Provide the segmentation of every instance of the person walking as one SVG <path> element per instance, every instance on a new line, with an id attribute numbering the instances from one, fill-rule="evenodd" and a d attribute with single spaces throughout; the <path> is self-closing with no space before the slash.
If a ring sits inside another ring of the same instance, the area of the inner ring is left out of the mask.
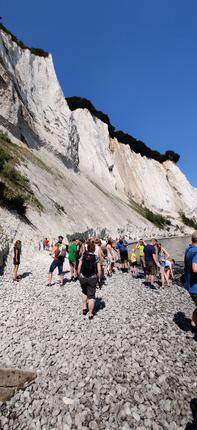
<path id="1" fill-rule="evenodd" d="M 157 241 L 156 239 L 152 239 L 151 242 L 144 247 L 145 262 L 146 270 L 146 283 L 151 284 L 149 285 L 153 286 L 157 269 L 157 266 L 160 267 L 157 259 L 156 250 L 155 245 L 156 247 Z"/>
<path id="2" fill-rule="evenodd" d="M 53 273 L 56 268 L 58 268 L 58 273 L 60 277 L 60 285 L 63 286 L 64 284 L 63 265 L 67 250 L 66 251 L 66 246 L 63 242 L 63 236 L 59 236 L 58 238 L 58 242 L 54 245 L 53 252 L 53 261 L 51 264 L 49 269 L 48 282 L 47 286 L 51 286 L 52 284 L 52 279 Z"/>
<path id="3" fill-rule="evenodd" d="M 191 298 L 195 305 L 195 309 L 192 315 L 192 319 L 191 324 L 196 330 L 197 328 L 197 230 L 195 231 L 194 231 L 191 238 L 192 242 L 192 244 L 188 246 L 185 252 L 184 265 L 185 283 L 185 287 L 189 293 L 191 297 Z"/>
<path id="4" fill-rule="evenodd" d="M 143 239 L 140 239 L 136 247 L 137 250 L 138 248 L 139 253 L 140 261 L 142 268 L 144 272 L 145 275 L 145 264 L 144 249 L 145 245 L 146 245 Z"/>
<path id="5" fill-rule="evenodd" d="M 106 250 L 107 248 L 107 274 L 110 278 L 112 276 L 114 261 L 114 255 L 112 245 L 112 239 L 108 239 L 107 245 Z"/>
<path id="6" fill-rule="evenodd" d="M 17 240 L 14 245 L 14 253 L 13 262 L 14 266 L 13 273 L 13 281 L 18 281 L 18 271 L 20 263 L 20 259 L 21 253 L 22 245 L 20 240 Z"/>
<path id="7" fill-rule="evenodd" d="M 121 236 L 116 244 L 116 249 L 118 250 L 121 262 L 121 265 L 122 271 L 127 272 L 128 272 L 128 245 L 129 245 L 127 241 L 125 240 L 123 236 Z"/>
<path id="8" fill-rule="evenodd" d="M 85 315 L 89 312 L 89 319 L 92 320 L 94 316 L 95 296 L 97 280 L 97 274 L 99 278 L 101 277 L 99 260 L 95 253 L 95 244 L 89 240 L 88 244 L 87 249 L 82 256 L 79 262 L 78 269 L 78 274 L 81 287 L 82 291 L 82 299 L 83 315 Z"/>
<path id="9" fill-rule="evenodd" d="M 104 278 L 104 261 L 105 257 L 103 251 L 101 247 L 101 240 L 97 238 L 95 240 L 95 254 L 99 261 L 100 267 L 100 273 L 101 277 L 99 278 L 97 274 L 98 287 L 100 286 L 101 288 L 101 284 Z"/>
<path id="10" fill-rule="evenodd" d="M 70 268 L 70 279 L 71 281 L 75 281 L 77 278 L 77 252 L 78 240 L 74 238 L 71 242 L 69 246 L 69 254 L 68 256 Z"/>
<path id="11" fill-rule="evenodd" d="M 161 287 L 164 288 L 165 284 L 165 280 L 169 288 L 169 280 L 170 270 L 169 266 L 166 265 L 166 262 L 170 255 L 169 254 L 161 244 L 162 243 L 158 243 L 157 245 L 158 253 L 158 260 L 160 268 L 161 283 L 162 283 Z"/>

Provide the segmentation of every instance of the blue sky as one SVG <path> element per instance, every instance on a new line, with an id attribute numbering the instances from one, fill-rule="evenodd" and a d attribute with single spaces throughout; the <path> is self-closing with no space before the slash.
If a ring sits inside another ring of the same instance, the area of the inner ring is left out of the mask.
<path id="1" fill-rule="evenodd" d="M 197 0 L 76 0 L 72 2 L 67 0 L 35 0 L 31 2 L 24 0 L 13 1 L 1 0 L 0 14 L 3 18 L 3 23 L 20 39 L 28 45 L 42 48 L 52 53 L 56 72 L 66 97 L 76 95 L 90 99 L 97 109 L 108 114 L 114 126 L 142 140 L 152 148 L 162 152 L 171 149 L 179 153 L 181 157 L 179 165 L 193 185 L 197 186 L 197 29 L 196 21 L 197 15 Z"/>

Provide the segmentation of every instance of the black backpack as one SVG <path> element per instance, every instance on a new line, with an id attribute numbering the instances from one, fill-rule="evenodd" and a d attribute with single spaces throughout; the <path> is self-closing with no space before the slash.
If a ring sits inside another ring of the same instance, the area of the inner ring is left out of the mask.
<path id="1" fill-rule="evenodd" d="M 84 277 L 90 277 L 96 275 L 97 264 L 96 259 L 96 255 L 88 252 L 85 252 L 82 258 L 82 261 L 81 272 Z"/>

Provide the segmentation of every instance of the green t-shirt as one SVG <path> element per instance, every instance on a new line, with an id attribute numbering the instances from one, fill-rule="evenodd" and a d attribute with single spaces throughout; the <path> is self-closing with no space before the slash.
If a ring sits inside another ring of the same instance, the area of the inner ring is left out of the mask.
<path id="1" fill-rule="evenodd" d="M 69 259 L 71 262 L 75 262 L 76 261 L 76 257 L 77 245 L 74 243 L 72 243 L 69 247 Z"/>

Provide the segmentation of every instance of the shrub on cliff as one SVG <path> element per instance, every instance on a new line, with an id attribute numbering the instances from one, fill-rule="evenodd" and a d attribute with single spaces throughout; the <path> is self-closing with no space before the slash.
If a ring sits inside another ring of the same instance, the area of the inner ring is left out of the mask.
<path id="1" fill-rule="evenodd" d="M 91 114 L 99 119 L 108 125 L 109 133 L 111 137 L 114 137 L 114 133 L 115 127 L 112 126 L 109 119 L 108 115 L 102 112 L 97 110 L 92 103 L 92 102 L 85 98 L 75 96 L 71 97 L 65 98 L 71 111 L 81 108 L 82 109 L 88 109 Z"/>
<path id="2" fill-rule="evenodd" d="M 44 57 L 48 57 L 49 53 L 45 51 L 42 49 L 38 48 L 34 48 L 26 46 L 22 41 L 18 40 L 16 36 L 10 31 L 1 23 L 0 24 L 0 29 L 11 36 L 11 40 L 15 42 L 19 47 L 20 45 L 21 49 L 26 49 L 30 50 L 31 53 L 38 56 Z"/>
<path id="3" fill-rule="evenodd" d="M 167 159 L 173 161 L 175 163 L 177 163 L 179 161 L 180 157 L 181 156 L 177 153 L 171 150 L 167 150 L 164 155 L 165 155 Z"/>
<path id="4" fill-rule="evenodd" d="M 181 213 L 181 219 L 182 221 L 185 225 L 190 227 L 194 229 L 195 230 L 197 230 L 197 221 L 193 218 L 189 218 L 183 213 Z"/>
<path id="5" fill-rule="evenodd" d="M 166 228 L 166 227 L 171 225 L 171 221 L 168 219 L 159 214 L 156 214 L 152 212 L 152 211 L 147 208 L 145 208 L 145 216 L 149 221 L 153 223 L 159 228 Z"/>

